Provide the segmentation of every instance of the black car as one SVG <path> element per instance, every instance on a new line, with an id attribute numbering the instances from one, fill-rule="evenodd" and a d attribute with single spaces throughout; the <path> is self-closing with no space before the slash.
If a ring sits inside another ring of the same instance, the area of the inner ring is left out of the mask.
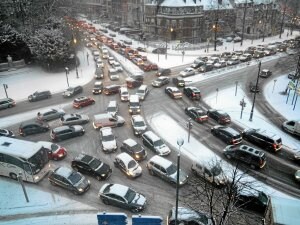
<path id="1" fill-rule="evenodd" d="M 161 68 L 156 72 L 156 76 L 166 76 L 171 74 L 171 69 L 167 69 Z"/>
<path id="2" fill-rule="evenodd" d="M 282 147 L 282 139 L 277 135 L 273 133 L 269 132 L 265 130 L 259 129 L 247 129 L 242 132 L 243 139 L 249 141 L 249 142 L 258 146 L 262 148 L 263 149 L 273 152 L 279 151 Z"/>
<path id="3" fill-rule="evenodd" d="M 153 48 L 152 53 L 157 54 L 166 54 L 166 48 L 157 48 L 155 49 L 154 50 Z"/>
<path id="4" fill-rule="evenodd" d="M 71 97 L 78 94 L 83 92 L 83 90 L 82 86 L 77 86 L 73 87 L 70 87 L 64 91 L 62 95 L 66 98 Z"/>
<path id="5" fill-rule="evenodd" d="M 200 100 L 201 98 L 201 93 L 199 89 L 195 87 L 185 87 L 183 90 L 183 92 L 186 96 L 192 100 Z"/>
<path id="6" fill-rule="evenodd" d="M 1 129 L 0 127 L 0 136 L 11 137 L 15 137 L 14 133 L 12 131 L 5 129 Z"/>
<path id="7" fill-rule="evenodd" d="M 85 132 L 85 131 L 82 126 L 78 125 L 74 125 L 70 126 L 63 126 L 57 127 L 52 130 L 50 134 L 51 139 L 54 141 L 58 141 L 67 139 L 72 138 L 78 136 L 82 136 Z"/>
<path id="8" fill-rule="evenodd" d="M 113 85 L 115 84 L 108 86 L 104 87 L 103 92 L 104 94 L 108 95 L 115 94 L 119 93 L 119 90 L 121 86 L 119 85 Z"/>
<path id="9" fill-rule="evenodd" d="M 236 145 L 241 143 L 242 141 L 242 137 L 240 133 L 232 128 L 224 126 L 223 126 L 218 125 L 211 128 L 211 132 L 213 135 L 218 137 L 226 143 L 232 145 Z"/>
<path id="10" fill-rule="evenodd" d="M 72 160 L 71 165 L 73 169 L 82 173 L 90 175 L 94 177 L 99 181 L 107 179 L 110 175 L 111 175 L 112 171 L 111 167 L 107 164 L 98 159 L 88 155 L 84 154 L 80 154 Z"/>
<path id="11" fill-rule="evenodd" d="M 178 224 L 187 225 L 213 225 L 212 218 L 209 214 L 199 211 L 195 211 L 189 208 L 182 207 L 178 207 L 178 214 L 177 216 Z M 167 225 L 175 225 L 175 213 L 176 209 L 174 206 L 169 212 L 167 219 Z"/>
<path id="12" fill-rule="evenodd" d="M 237 192 L 236 197 L 237 203 L 240 207 L 254 211 L 264 215 L 265 211 L 266 211 L 267 205 L 269 201 L 269 198 L 264 192 L 249 188 L 245 188 L 246 187 L 243 188 Z"/>
<path id="13" fill-rule="evenodd" d="M 207 115 L 211 118 L 218 122 L 218 123 L 222 125 L 227 124 L 231 122 L 231 117 L 225 112 L 221 110 L 211 109 L 210 108 L 207 112 Z"/>
<path id="14" fill-rule="evenodd" d="M 19 134 L 22 136 L 24 136 L 32 134 L 42 133 L 46 132 L 50 129 L 50 125 L 49 127 L 48 123 L 41 121 L 27 121 L 29 122 L 25 122 L 21 123 L 20 127 L 19 128 Z"/>
<path id="15" fill-rule="evenodd" d="M 52 172 L 51 172 L 49 177 L 48 178 L 51 184 L 55 186 L 57 185 L 69 190 L 76 195 L 85 193 L 90 187 L 90 181 L 84 177 L 81 173 L 75 171 L 67 167 L 59 167 Z"/>
<path id="16" fill-rule="evenodd" d="M 197 58 L 191 66 L 193 69 L 197 69 L 202 66 L 205 65 L 205 62 L 198 59 Z"/>
<path id="17" fill-rule="evenodd" d="M 183 77 L 179 76 L 177 77 L 172 78 L 173 84 L 177 86 L 175 87 L 185 87 L 185 79 L 184 81 Z"/>
<path id="18" fill-rule="evenodd" d="M 200 123 L 207 121 L 208 121 L 208 117 L 205 111 L 204 112 L 201 108 L 195 107 L 186 107 L 185 109 L 185 113 L 191 118 L 197 122 Z"/>
<path id="19" fill-rule="evenodd" d="M 147 153 L 143 146 L 139 144 L 135 141 L 132 139 L 127 139 L 125 140 L 124 140 L 120 149 L 122 152 L 126 152 L 127 153 L 136 160 L 139 161 L 143 160 L 147 157 Z"/>
<path id="20" fill-rule="evenodd" d="M 213 70 L 214 68 L 213 64 L 207 64 L 200 66 L 198 69 L 199 72 L 208 72 Z"/>
<path id="21" fill-rule="evenodd" d="M 242 162 L 249 165 L 253 169 L 260 168 L 260 169 L 264 167 L 266 163 L 266 158 L 265 153 L 252 147 L 245 145 L 236 146 L 232 145 L 228 145 L 223 151 L 224 155 L 229 159 L 234 159 Z"/>
<path id="22" fill-rule="evenodd" d="M 133 212 L 139 212 L 145 209 L 146 205 L 146 200 L 145 196 L 126 186 L 119 184 L 105 183 L 101 188 L 98 195 L 101 200 L 102 200 L 104 204 L 109 205 L 113 205 L 121 208 L 128 209 Z"/>
<path id="23" fill-rule="evenodd" d="M 38 92 L 34 92 L 31 96 L 30 94 L 28 97 L 29 102 L 32 102 L 41 100 L 51 98 L 51 92 L 49 91 L 36 91 Z"/>

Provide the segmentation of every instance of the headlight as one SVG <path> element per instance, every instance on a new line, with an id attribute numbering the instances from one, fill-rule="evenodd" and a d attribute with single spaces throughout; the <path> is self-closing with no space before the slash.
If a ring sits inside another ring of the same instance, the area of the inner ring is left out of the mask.
<path id="1" fill-rule="evenodd" d="M 34 180 L 38 180 L 39 178 L 39 176 L 35 176 L 34 179 Z"/>
<path id="2" fill-rule="evenodd" d="M 107 175 L 105 174 L 101 174 L 101 177 L 105 177 Z"/>
<path id="3" fill-rule="evenodd" d="M 129 109 L 129 112 L 132 112 L 132 109 Z"/>
<path id="4" fill-rule="evenodd" d="M 140 157 L 137 153 L 135 156 L 138 160 Z"/>
<path id="5" fill-rule="evenodd" d="M 137 109 L 137 112 L 140 112 L 140 109 Z"/>
<path id="6" fill-rule="evenodd" d="M 90 180 L 86 180 L 88 181 L 88 184 L 90 184 Z"/>
<path id="7" fill-rule="evenodd" d="M 65 154 L 62 153 L 58 154 L 58 157 L 63 157 L 63 155 Z"/>
<path id="8" fill-rule="evenodd" d="M 79 188 L 78 190 L 79 192 L 83 192 L 84 191 L 83 188 Z"/>

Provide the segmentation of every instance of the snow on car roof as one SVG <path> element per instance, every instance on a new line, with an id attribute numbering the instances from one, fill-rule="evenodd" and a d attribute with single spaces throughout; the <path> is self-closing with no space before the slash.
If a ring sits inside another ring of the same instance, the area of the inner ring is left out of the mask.
<path id="1" fill-rule="evenodd" d="M 109 127 L 104 127 L 100 129 L 100 131 L 104 137 L 105 136 L 112 135 L 112 129 Z"/>
<path id="2" fill-rule="evenodd" d="M 144 121 L 143 117 L 140 115 L 133 115 L 132 118 L 133 118 L 135 122 L 142 121 Z"/>
<path id="3" fill-rule="evenodd" d="M 67 178 L 72 174 L 73 170 L 67 167 L 58 167 L 60 168 L 56 169 L 55 173 L 63 177 Z"/>
<path id="4" fill-rule="evenodd" d="M 130 161 L 135 161 L 128 153 L 124 152 L 120 154 L 115 157 L 121 160 L 125 163 L 125 164 L 127 168 L 127 164 L 128 165 Z"/>
<path id="5" fill-rule="evenodd" d="M 123 143 L 124 143 L 131 147 L 135 146 L 137 143 L 135 140 L 129 138 L 129 139 L 124 140 Z"/>
<path id="6" fill-rule="evenodd" d="M 152 157 L 149 161 L 154 162 L 158 164 L 166 169 L 167 168 L 171 165 L 172 165 L 172 162 L 160 156 L 156 155 Z"/>
<path id="7" fill-rule="evenodd" d="M 129 187 L 119 184 L 109 184 L 105 186 L 111 185 L 109 191 L 109 193 L 124 197 L 128 191 Z"/>
<path id="8" fill-rule="evenodd" d="M 166 89 L 171 89 L 173 91 L 178 91 L 180 90 L 176 87 L 166 87 Z"/>

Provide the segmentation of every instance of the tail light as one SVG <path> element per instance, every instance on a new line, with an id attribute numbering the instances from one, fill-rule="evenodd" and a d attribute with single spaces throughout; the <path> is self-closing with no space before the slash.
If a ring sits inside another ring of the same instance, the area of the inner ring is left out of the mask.
<path id="1" fill-rule="evenodd" d="M 23 129 L 20 128 L 19 131 L 20 135 L 21 134 L 23 133 Z"/>
<path id="2" fill-rule="evenodd" d="M 195 93 L 192 93 L 193 98 L 195 95 Z"/>

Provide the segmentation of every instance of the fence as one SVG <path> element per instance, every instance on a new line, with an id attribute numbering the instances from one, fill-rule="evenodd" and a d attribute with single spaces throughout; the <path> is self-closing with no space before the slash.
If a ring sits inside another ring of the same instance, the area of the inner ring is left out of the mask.
<path id="1" fill-rule="evenodd" d="M 0 63 L 0 72 L 7 71 L 10 69 L 16 69 L 24 67 L 26 65 L 24 59 L 20 60 L 14 61 L 12 61 L 12 66 L 10 66 L 8 62 L 6 63 Z"/>

